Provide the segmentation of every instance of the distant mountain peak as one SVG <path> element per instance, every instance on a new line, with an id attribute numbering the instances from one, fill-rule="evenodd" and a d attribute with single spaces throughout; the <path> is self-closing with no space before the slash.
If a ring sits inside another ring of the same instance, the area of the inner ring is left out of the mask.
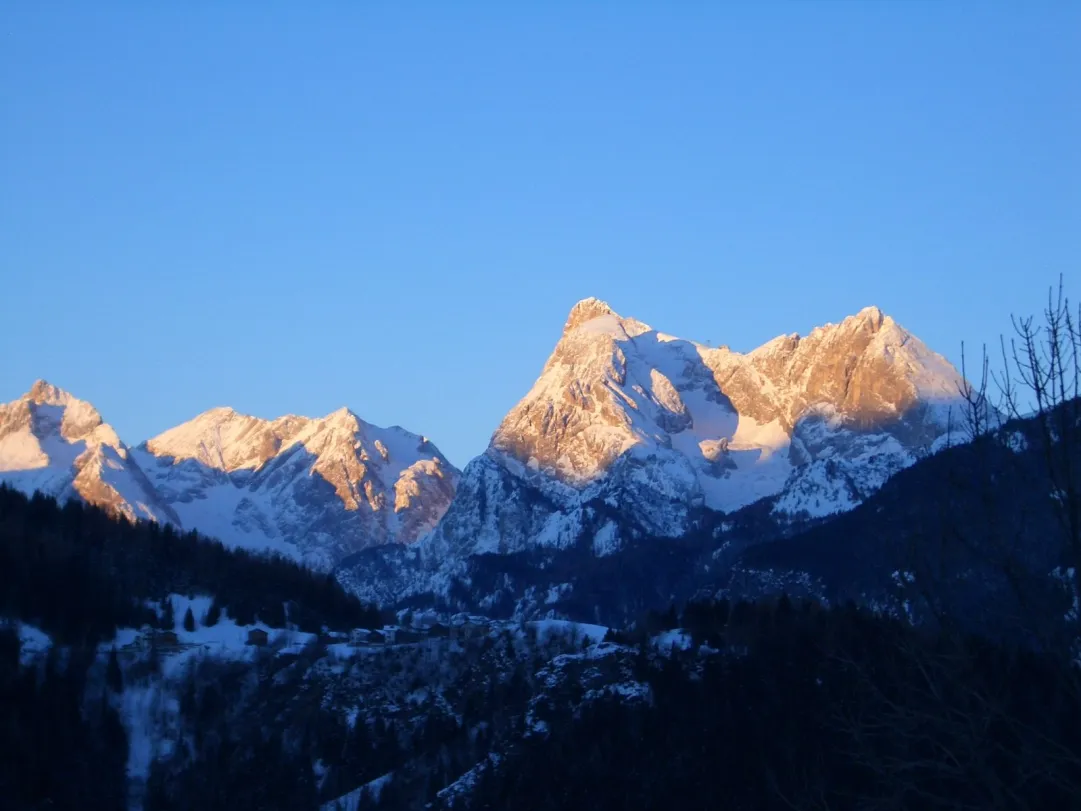
<path id="1" fill-rule="evenodd" d="M 186 526 L 200 529 L 229 543 L 266 548 L 301 557 L 311 564 L 326 569 L 365 546 L 390 542 L 411 543 L 432 529 L 453 498 L 459 475 L 434 444 L 399 427 L 383 428 L 367 422 L 346 406 L 318 418 L 289 415 L 270 420 L 239 414 L 229 409 L 212 409 L 147 441 L 138 451 L 139 461 Z"/>
<path id="2" fill-rule="evenodd" d="M 227 419 L 238 416 L 242 417 L 246 416 L 239 413 L 233 408 L 229 406 L 218 406 L 207 410 L 200 415 L 216 419 Z"/>
<path id="3" fill-rule="evenodd" d="M 617 319 L 621 318 L 608 303 L 594 297 L 588 297 L 577 302 L 570 311 L 563 330 L 564 335 L 570 332 L 587 322 L 605 316 L 613 316 Z"/>
<path id="4" fill-rule="evenodd" d="M 349 432 L 354 433 L 358 432 L 365 423 L 357 414 L 347 407 L 343 406 L 328 414 L 322 421 L 330 427 Z"/>
<path id="5" fill-rule="evenodd" d="M 855 318 L 861 321 L 872 324 L 876 329 L 882 326 L 887 319 L 891 320 L 878 306 L 873 305 L 862 308 L 856 315 Z"/>
<path id="6" fill-rule="evenodd" d="M 892 474 L 933 450 L 944 431 L 943 410 L 957 399 L 957 371 L 874 305 L 836 323 L 817 327 L 808 335 L 785 334 L 744 355 L 683 340 L 616 313 L 606 302 L 588 297 L 572 307 L 561 336 L 533 386 L 497 427 L 486 455 L 467 466 L 457 499 L 431 540 L 448 548 L 488 551 L 521 549 L 532 544 L 574 544 L 580 533 L 600 532 L 605 550 L 617 542 L 598 525 L 588 528 L 596 504 L 603 504 L 646 535 L 674 537 L 684 532 L 700 507 L 729 512 L 766 497 L 782 496 L 778 513 L 820 516 L 851 508 Z"/>
<path id="7" fill-rule="evenodd" d="M 23 398 L 33 403 L 40 405 L 65 406 L 76 399 L 69 393 L 43 379 L 37 379 Z"/>
<path id="8" fill-rule="evenodd" d="M 128 449 L 92 405 L 43 380 L 37 380 L 25 396 L 7 404 L 0 404 L 0 480 L 29 494 L 37 490 L 62 499 L 76 496 L 128 519 L 175 520 L 175 514 L 161 503 L 140 468 L 131 460 Z"/>

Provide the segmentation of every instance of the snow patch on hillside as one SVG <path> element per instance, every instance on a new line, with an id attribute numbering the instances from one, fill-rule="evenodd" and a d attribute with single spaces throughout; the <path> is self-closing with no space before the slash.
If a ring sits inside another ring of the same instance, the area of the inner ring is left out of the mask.
<path id="1" fill-rule="evenodd" d="M 46 654 L 53 647 L 53 640 L 48 634 L 34 626 L 23 622 L 13 622 L 14 628 L 18 636 L 20 645 L 20 665 L 29 666 Z M 8 625 L 7 621 L 0 624 L 1 625 Z"/>

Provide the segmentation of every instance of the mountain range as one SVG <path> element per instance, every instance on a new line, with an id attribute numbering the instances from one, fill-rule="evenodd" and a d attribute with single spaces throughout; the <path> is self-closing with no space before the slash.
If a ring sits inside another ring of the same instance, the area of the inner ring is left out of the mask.
<path id="1" fill-rule="evenodd" d="M 396 427 L 378 428 L 344 408 L 318 420 L 289 415 L 273 421 L 242 415 L 228 408 L 215 408 L 134 448 L 125 445 L 91 405 L 41 380 L 25 396 L 0 407 L 0 480 L 28 493 L 38 490 L 61 499 L 77 497 L 128 518 L 170 522 L 180 528 L 219 538 L 228 545 L 280 553 L 326 570 L 343 557 L 369 545 L 415 541 L 433 528 L 451 501 L 460 474 L 428 439 Z"/>
<path id="2" fill-rule="evenodd" d="M 767 497 L 777 497 L 773 509 L 779 518 L 817 517 L 851 509 L 893 474 L 943 445 L 950 409 L 959 405 L 961 378 L 951 365 L 875 307 L 866 309 L 838 324 L 815 329 L 809 336 L 784 335 L 747 354 L 678 339 L 631 318 L 622 318 L 603 302 L 587 298 L 572 309 L 559 340 L 536 383 L 496 429 L 487 451 L 468 465 L 452 506 L 428 542 L 451 554 L 517 551 L 533 544 L 569 546 L 588 533 L 597 554 L 611 553 L 628 537 L 678 536 L 688 531 L 702 510 L 730 512 Z M 619 511 L 620 521 L 600 520 L 608 507 Z"/>
<path id="3" fill-rule="evenodd" d="M 379 429 L 345 408 L 317 419 L 291 415 L 268 421 L 216 407 L 135 447 L 126 446 L 92 406 L 43 381 L 0 410 L 0 479 L 20 489 L 85 500 L 131 519 L 157 520 L 219 538 L 228 545 L 278 552 L 325 570 L 337 568 L 341 579 L 363 593 L 436 589 L 471 556 L 587 546 L 595 556 L 612 555 L 642 538 L 679 538 L 711 521 L 757 504 L 778 525 L 817 520 L 853 509 L 901 470 L 946 445 L 951 411 L 961 404 L 962 378 L 947 361 L 874 306 L 802 336 L 785 334 L 746 354 L 673 337 L 591 298 L 573 306 L 554 349 L 532 388 L 498 425 L 485 452 L 459 473 L 428 438 L 397 427 Z M 387 562 L 409 568 L 412 585 L 384 582 Z"/>

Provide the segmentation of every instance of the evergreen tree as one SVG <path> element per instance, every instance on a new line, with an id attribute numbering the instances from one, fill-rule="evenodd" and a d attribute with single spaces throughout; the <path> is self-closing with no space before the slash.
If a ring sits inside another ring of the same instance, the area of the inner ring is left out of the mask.
<path id="1" fill-rule="evenodd" d="M 114 646 L 110 651 L 106 671 L 106 682 L 110 690 L 117 694 L 123 692 L 123 675 L 121 667 L 119 663 L 117 650 Z"/>
<path id="2" fill-rule="evenodd" d="M 217 598 L 214 598 L 206 612 L 203 622 L 205 627 L 214 627 L 219 622 L 222 612 L 221 605 Z"/>
<path id="3" fill-rule="evenodd" d="M 300 630 L 318 632 L 324 625 L 338 630 L 379 625 L 379 612 L 348 593 L 333 578 L 314 573 L 293 562 L 227 548 L 193 533 L 180 534 L 152 523 L 134 524 L 112 518 L 102 510 L 72 500 L 61 507 L 54 499 L 38 494 L 30 498 L 0 483 L 0 614 L 36 626 L 59 643 L 93 646 L 113 636 L 116 628 L 150 626 L 175 630 L 164 593 L 210 594 L 216 602 L 208 612 L 211 621 L 224 610 L 234 617 L 284 618 L 283 604 L 290 603 L 289 621 Z M 158 613 L 148 602 L 158 603 Z"/>
<path id="4" fill-rule="evenodd" d="M 186 632 L 194 632 L 196 627 L 193 613 L 190 605 L 189 605 L 184 616 L 183 625 Z"/>
<path id="5" fill-rule="evenodd" d="M 161 606 L 162 609 L 160 627 L 164 630 L 171 631 L 175 630 L 175 619 L 173 602 L 170 596 L 162 599 Z"/>

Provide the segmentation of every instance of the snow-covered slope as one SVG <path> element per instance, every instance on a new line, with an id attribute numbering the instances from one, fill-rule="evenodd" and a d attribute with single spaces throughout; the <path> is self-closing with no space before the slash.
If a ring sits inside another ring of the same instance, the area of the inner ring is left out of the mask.
<path id="1" fill-rule="evenodd" d="M 319 568 L 328 568 L 347 555 L 368 546 L 392 542 L 411 543 L 430 531 L 442 516 L 452 498 L 460 474 L 428 439 L 396 427 L 383 429 L 367 423 L 345 408 L 320 419 L 290 416 L 271 421 L 240 414 L 230 409 L 217 407 L 152 439 L 133 451 L 164 500 L 174 509 L 184 526 L 195 528 L 235 545 L 273 549 L 296 554 Z"/>
<path id="2" fill-rule="evenodd" d="M 78 497 L 129 518 L 162 521 L 218 538 L 230 545 L 278 552 L 327 569 L 344 557 L 368 546 L 393 542 L 411 543 L 432 530 L 450 504 L 460 474 L 428 439 L 396 427 L 379 429 L 344 408 L 322 419 L 288 416 L 269 422 L 222 408 L 214 409 L 135 448 L 127 448 L 91 405 L 41 380 L 26 395 L 0 408 L 0 481 L 29 493 L 39 490 L 62 499 Z"/>
<path id="3" fill-rule="evenodd" d="M 779 518 L 821 516 L 853 508 L 892 475 L 943 443 L 950 407 L 959 407 L 960 376 L 951 365 L 874 306 L 838 323 L 816 328 L 809 336 L 784 335 L 745 355 L 676 338 L 618 314 L 603 302 L 588 298 L 572 308 L 561 337 L 534 386 L 497 428 L 487 452 L 467 466 L 456 500 L 426 545 L 429 558 L 518 550 L 534 544 L 565 546 L 590 536 L 598 554 L 614 551 L 626 535 L 678 536 L 689 530 L 700 507 L 730 512 L 767 496 L 778 496 L 773 509 Z"/>
<path id="4" fill-rule="evenodd" d="M 133 520 L 176 521 L 176 516 L 162 501 L 112 427 L 105 423 L 93 406 L 39 379 L 26 394 L 10 403 L 0 405 L 0 481 L 28 493 L 40 491 L 64 500 L 77 495 L 86 501 Z"/>

